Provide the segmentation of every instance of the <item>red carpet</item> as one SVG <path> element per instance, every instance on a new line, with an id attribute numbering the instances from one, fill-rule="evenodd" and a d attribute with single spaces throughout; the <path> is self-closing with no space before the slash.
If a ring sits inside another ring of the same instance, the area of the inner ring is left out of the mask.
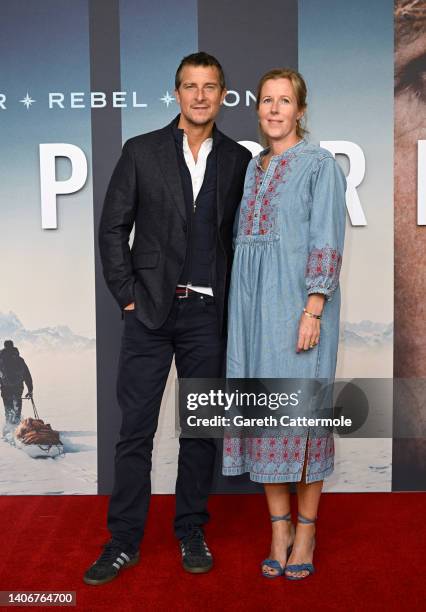
<path id="1" fill-rule="evenodd" d="M 269 551 L 269 523 L 264 498 L 260 495 L 244 495 L 212 496 L 210 503 L 212 519 L 207 530 L 208 541 L 215 557 L 215 569 L 207 575 L 189 575 L 181 569 L 179 552 L 172 530 L 174 500 L 172 496 L 153 496 L 146 536 L 141 549 L 141 562 L 134 568 L 127 570 L 115 581 L 102 587 L 88 587 L 82 581 L 81 576 L 88 565 L 94 561 L 108 535 L 104 527 L 107 498 L 78 496 L 66 497 L 1 497 L 0 510 L 2 552 L 0 562 L 0 590 L 64 590 L 77 591 L 77 610 L 198 610 L 265 610 L 269 611 L 297 609 L 350 611 L 355 610 L 424 610 L 426 598 L 424 559 L 426 536 L 426 493 L 386 493 L 382 494 L 325 494 L 321 500 L 315 558 L 317 573 L 308 579 L 297 583 L 283 579 L 267 580 L 260 576 L 259 564 Z"/>

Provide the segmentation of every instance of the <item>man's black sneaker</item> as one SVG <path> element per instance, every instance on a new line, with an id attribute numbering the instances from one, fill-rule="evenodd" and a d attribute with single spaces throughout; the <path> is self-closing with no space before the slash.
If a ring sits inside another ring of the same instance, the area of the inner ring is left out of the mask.
<path id="1" fill-rule="evenodd" d="M 139 561 L 139 552 L 133 553 L 126 552 L 120 544 L 111 540 L 104 546 L 104 550 L 100 557 L 95 562 L 85 573 L 83 579 L 86 584 L 93 585 L 101 585 L 109 582 L 117 577 L 121 569 L 133 566 Z"/>
<path id="2" fill-rule="evenodd" d="M 182 556 L 182 563 L 185 570 L 191 573 L 204 573 L 209 571 L 213 565 L 213 558 L 205 541 L 203 532 L 200 527 L 194 527 L 189 535 L 180 540 L 180 544 Z"/>

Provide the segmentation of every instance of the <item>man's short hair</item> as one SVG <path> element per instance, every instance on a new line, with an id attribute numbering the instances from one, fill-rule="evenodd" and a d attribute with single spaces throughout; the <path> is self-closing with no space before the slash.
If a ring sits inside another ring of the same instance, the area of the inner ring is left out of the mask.
<path id="1" fill-rule="evenodd" d="M 205 52 L 199 51 L 201 52 L 194 53 L 184 57 L 180 63 L 175 76 L 175 88 L 178 89 L 181 83 L 181 72 L 183 67 L 187 65 L 192 66 L 206 66 L 204 67 L 212 66 L 217 68 L 219 75 L 219 81 L 221 89 L 225 89 L 225 76 L 221 65 L 215 57 Z"/>

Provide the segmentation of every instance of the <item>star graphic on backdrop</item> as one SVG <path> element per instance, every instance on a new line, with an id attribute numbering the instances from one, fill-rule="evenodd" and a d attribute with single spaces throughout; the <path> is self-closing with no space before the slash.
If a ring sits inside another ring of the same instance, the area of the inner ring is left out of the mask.
<path id="1" fill-rule="evenodd" d="M 24 99 L 20 100 L 20 102 L 24 104 L 28 111 L 29 107 L 37 100 L 34 100 L 30 97 L 28 91 Z"/>
<path id="2" fill-rule="evenodd" d="M 159 99 L 162 101 L 166 104 L 167 108 L 168 108 L 171 103 L 176 99 L 170 95 L 168 91 L 167 91 L 165 95 L 161 98 Z"/>

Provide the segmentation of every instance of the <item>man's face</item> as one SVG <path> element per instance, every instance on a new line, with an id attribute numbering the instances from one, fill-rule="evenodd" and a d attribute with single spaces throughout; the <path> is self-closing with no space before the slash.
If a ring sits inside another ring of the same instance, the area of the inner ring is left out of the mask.
<path id="1" fill-rule="evenodd" d="M 405 239 L 407 248 L 413 248 L 412 256 L 416 259 L 418 244 L 410 236 L 411 232 L 417 231 L 417 240 L 421 240 L 426 247 L 426 235 L 423 227 L 413 228 L 411 224 L 415 223 L 417 199 L 417 142 L 426 138 L 426 127 L 424 119 L 426 111 L 426 56 L 425 52 L 426 44 L 426 32 L 415 35 L 397 46 L 395 54 L 395 106 L 395 182 L 396 222 L 399 228 L 404 226 L 404 230 L 397 234 L 397 242 Z M 420 263 L 415 267 L 418 273 L 420 269 Z M 411 214 L 406 213 L 411 208 Z M 415 274 L 412 269 L 410 275 Z M 424 362 L 421 367 L 425 367 Z"/>
<path id="2" fill-rule="evenodd" d="M 182 68 L 180 76 L 181 78 L 179 87 L 175 92 L 175 97 L 181 108 L 181 117 L 189 124 L 198 126 L 202 126 L 214 121 L 226 94 L 226 90 L 222 90 L 220 85 L 218 69 L 214 66 L 196 66 L 186 65 Z"/>
<path id="3" fill-rule="evenodd" d="M 426 139 L 426 125 L 424 119 L 426 112 L 426 31 L 419 23 L 411 38 L 407 36 L 397 45 L 395 55 L 396 92 L 395 97 L 395 253 L 395 305 L 396 325 L 395 329 L 396 375 L 404 379 L 412 379 L 410 385 L 399 385 L 411 393 L 396 404 L 394 425 L 397 436 L 394 440 L 394 462 L 400 473 L 404 473 L 404 486 L 423 486 L 424 474 L 419 466 L 424 466 L 426 459 L 426 441 L 420 434 L 426 427 L 425 391 L 421 382 L 426 378 L 426 336 L 424 318 L 418 305 L 424 302 L 424 280 L 426 273 L 426 263 L 423 255 L 426 248 L 426 228 L 417 224 L 418 141 Z M 411 437 L 399 436 L 400 431 L 411 432 Z"/>

